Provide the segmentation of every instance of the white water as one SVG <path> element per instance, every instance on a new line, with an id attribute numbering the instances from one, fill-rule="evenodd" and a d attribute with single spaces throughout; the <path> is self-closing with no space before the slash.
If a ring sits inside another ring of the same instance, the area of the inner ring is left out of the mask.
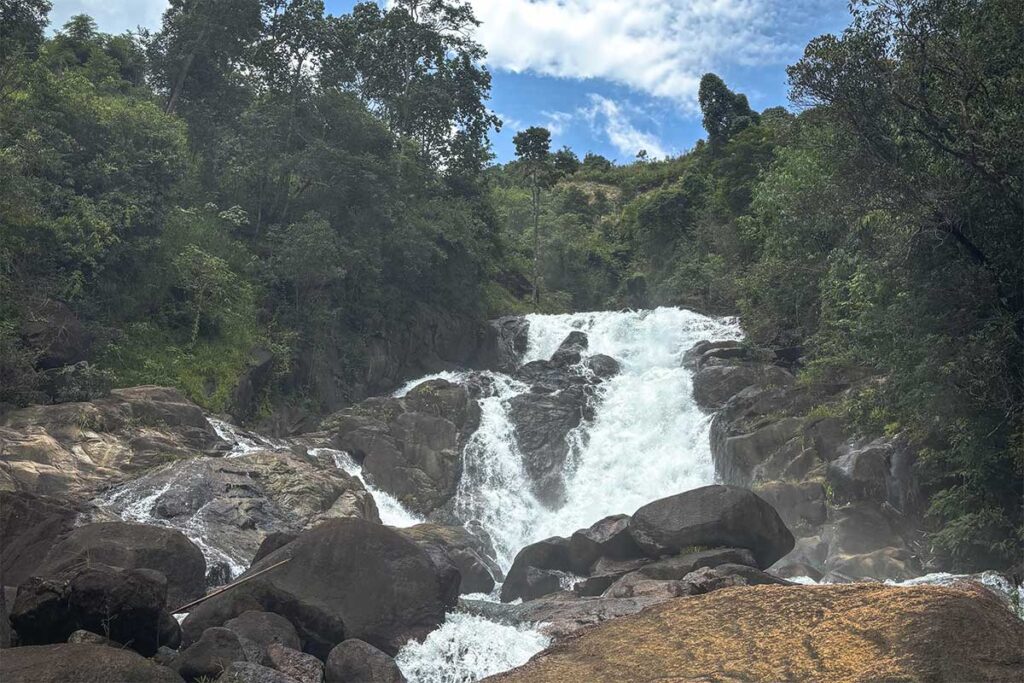
<path id="1" fill-rule="evenodd" d="M 371 485 L 363 478 L 361 466 L 345 451 L 323 448 L 313 448 L 308 450 L 311 456 L 330 455 L 336 467 L 357 478 L 362 482 L 375 501 L 382 523 L 389 526 L 404 528 L 425 522 L 425 520 L 406 510 L 394 496 Z"/>
<path id="2" fill-rule="evenodd" d="M 522 362 L 549 358 L 569 333 L 579 329 L 589 336 L 588 354 L 604 353 L 621 362 L 622 371 L 600 386 L 595 419 L 569 434 L 570 453 L 565 474 L 567 503 L 556 511 L 544 507 L 529 491 L 508 411 L 508 400 L 529 388 L 508 377 L 491 372 L 495 394 L 481 400 L 482 422 L 464 452 L 464 472 L 456 500 L 456 512 L 464 522 L 476 518 L 488 530 L 495 544 L 499 564 L 507 570 L 519 548 L 551 535 L 567 535 L 610 514 L 630 513 L 647 502 L 714 482 L 714 471 L 708 438 L 710 418 L 698 410 L 691 397 L 691 373 L 681 366 L 684 352 L 703 339 L 739 339 L 742 335 L 736 321 L 715 319 L 679 309 L 662 308 L 651 311 L 529 316 L 529 344 Z"/>
<path id="3" fill-rule="evenodd" d="M 524 664 L 534 655 L 549 644 L 549 638 L 532 629 L 496 623 L 481 617 L 462 613 L 451 613 L 441 627 L 427 636 L 423 643 L 411 642 L 400 651 L 395 660 L 410 683 L 470 683 Z"/>

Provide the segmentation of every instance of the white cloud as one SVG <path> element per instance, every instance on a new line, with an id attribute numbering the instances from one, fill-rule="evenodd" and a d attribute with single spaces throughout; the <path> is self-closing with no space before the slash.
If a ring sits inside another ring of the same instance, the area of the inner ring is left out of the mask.
<path id="1" fill-rule="evenodd" d="M 72 16 L 79 14 L 87 14 L 95 19 L 100 30 L 107 33 L 118 33 L 128 30 L 133 30 L 138 26 L 155 29 L 159 27 L 162 14 L 168 4 L 167 0 L 52 0 L 53 9 L 50 14 L 51 30 L 57 30 Z"/>
<path id="2" fill-rule="evenodd" d="M 544 118 L 543 127 L 547 128 L 553 136 L 557 136 L 562 135 L 572 122 L 575 117 L 574 113 L 559 111 L 542 111 L 541 114 Z"/>
<path id="3" fill-rule="evenodd" d="M 792 35 L 824 11 L 835 12 L 838 0 L 589 0 L 469 0 L 482 23 L 477 36 L 489 52 L 488 62 L 493 68 L 519 72 L 527 71 L 555 77 L 607 79 L 647 94 L 672 99 L 691 111 L 696 110 L 696 91 L 702 73 L 732 65 L 756 65 L 784 63 L 800 52 L 803 39 Z"/>
<path id="4" fill-rule="evenodd" d="M 638 151 L 646 150 L 650 158 L 662 158 L 669 155 L 663 143 L 655 135 L 640 130 L 634 126 L 627 111 L 622 104 L 597 94 L 588 94 L 591 105 L 581 110 L 581 114 L 588 120 L 594 129 L 605 134 L 612 145 L 626 157 L 626 161 L 632 160 Z"/>

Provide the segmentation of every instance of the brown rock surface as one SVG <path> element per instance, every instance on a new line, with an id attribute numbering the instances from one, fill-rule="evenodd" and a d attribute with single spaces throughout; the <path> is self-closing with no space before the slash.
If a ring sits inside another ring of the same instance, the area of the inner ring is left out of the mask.
<path id="1" fill-rule="evenodd" d="M 633 615 L 613 620 L 546 650 L 525 666 L 486 680 L 539 683 L 569 681 L 608 682 L 631 681 L 822 681 L 837 682 L 912 680 L 973 681 L 1019 681 L 1024 679 L 1024 624 L 982 588 L 925 586 L 904 588 L 861 584 L 801 587 L 761 586 L 726 589 L 705 595 L 675 599 Z"/>

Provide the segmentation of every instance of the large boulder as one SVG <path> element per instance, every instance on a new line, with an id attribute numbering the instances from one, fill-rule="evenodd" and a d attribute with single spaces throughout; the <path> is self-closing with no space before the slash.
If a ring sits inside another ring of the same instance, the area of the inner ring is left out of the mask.
<path id="1" fill-rule="evenodd" d="M 179 531 L 162 527 L 124 522 L 106 522 L 83 525 L 74 529 L 53 545 L 35 573 L 43 577 L 61 577 L 93 562 L 128 569 L 149 569 L 161 572 L 167 579 L 167 600 L 175 606 L 203 596 L 205 589 L 206 562 L 200 549 Z"/>
<path id="2" fill-rule="evenodd" d="M 393 529 L 354 518 L 328 520 L 255 563 L 242 578 L 253 575 L 287 559 L 286 563 L 197 606 L 183 622 L 185 644 L 195 641 L 207 627 L 218 626 L 250 609 L 272 611 L 285 617 L 295 626 L 305 651 L 324 659 L 335 644 L 349 637 L 360 638 L 389 653 L 394 653 L 411 638 L 421 638 L 441 624 L 448 606 L 441 598 L 442 587 L 434 565 L 425 551 Z"/>
<path id="3" fill-rule="evenodd" d="M 502 586 L 501 600 L 506 603 L 531 593 L 536 597 L 537 583 L 542 576 L 534 571 L 532 582 L 529 570 L 553 570 L 561 572 L 570 572 L 572 567 L 569 551 L 569 540 L 562 537 L 552 537 L 523 547 L 516 556 Z"/>
<path id="4" fill-rule="evenodd" d="M 630 517 L 626 515 L 612 515 L 596 522 L 588 528 L 576 531 L 569 539 L 569 565 L 576 574 L 587 574 L 594 563 L 602 557 L 612 560 L 627 560 L 643 557 L 644 553 L 636 544 L 629 532 Z"/>
<path id="5" fill-rule="evenodd" d="M 36 405 L 0 415 L 0 450 L 5 456 L 0 462 L 0 490 L 19 491 L 60 497 L 66 500 L 82 499 L 156 466 L 183 459 L 214 453 L 223 443 L 201 409 L 176 390 L 161 387 L 145 386 L 113 390 L 108 397 L 88 402 Z"/>
<path id="6" fill-rule="evenodd" d="M 224 627 L 234 632 L 239 638 L 244 648 L 248 646 L 249 650 L 258 654 L 258 662 L 264 662 L 269 646 L 276 644 L 297 650 L 301 649 L 301 642 L 295 629 L 287 619 L 275 613 L 262 611 L 249 610 L 224 623 Z"/>
<path id="7" fill-rule="evenodd" d="M 479 423 L 480 408 L 465 387 L 442 380 L 432 380 L 418 385 L 403 398 L 373 398 L 331 416 L 323 422 L 323 428 L 331 433 L 334 446 L 350 453 L 362 465 L 364 474 L 373 484 L 395 496 L 409 509 L 417 513 L 426 514 L 443 506 L 455 494 L 461 474 L 461 450 Z"/>
<path id="8" fill-rule="evenodd" d="M 369 644 L 358 639 L 347 639 L 331 650 L 326 662 L 326 683 L 405 683 L 406 679 L 393 658 Z"/>
<path id="9" fill-rule="evenodd" d="M 239 572 L 247 566 L 264 540 L 273 533 L 296 533 L 325 519 L 356 516 L 378 523 L 380 518 L 373 498 L 359 479 L 334 466 L 311 457 L 284 452 L 259 451 L 238 457 L 201 459 L 179 462 L 144 475 L 108 496 L 108 508 L 118 513 L 143 514 L 180 529 L 202 528 L 205 542 L 231 560 Z"/>
<path id="10" fill-rule="evenodd" d="M 272 668 L 251 662 L 234 662 L 225 668 L 222 674 L 216 679 L 217 683 L 298 683 L 295 679 Z"/>
<path id="11" fill-rule="evenodd" d="M 50 645 L 21 647 L 5 650 L 0 659 L 0 679 L 5 683 L 111 683 L 183 683 L 183 679 L 169 668 L 158 665 L 130 650 L 117 649 L 101 645 L 83 644 L 56 644 Z"/>
<path id="12" fill-rule="evenodd" d="M 522 667 L 486 680 L 511 682 L 550 683 L 568 681 L 607 682 L 669 680 L 691 681 L 706 680 L 894 681 L 899 680 L 962 681 L 1019 681 L 1024 665 L 1024 624 L 983 589 L 925 587 L 903 588 L 863 585 L 815 587 L 767 586 L 733 588 L 679 600 L 671 600 L 631 617 L 609 621 L 546 650 Z"/>
<path id="13" fill-rule="evenodd" d="M 58 538 L 72 529 L 81 507 L 65 501 L 24 492 L 0 491 L 0 585 L 17 586 L 32 576 Z"/>
<path id="14" fill-rule="evenodd" d="M 507 373 L 512 373 L 519 364 L 519 359 L 527 351 L 529 322 L 526 318 L 519 316 L 508 316 L 487 322 L 484 334 L 484 338 L 473 361 L 473 366 L 479 369 L 492 370 Z"/>
<path id="15" fill-rule="evenodd" d="M 149 570 L 122 570 L 94 563 L 68 577 L 68 581 L 54 581 L 32 578 L 20 586 L 11 613 L 11 622 L 22 644 L 36 645 L 65 642 L 77 630 L 87 630 L 128 646 L 147 657 L 153 655 L 161 645 L 177 646 L 179 639 L 178 624 L 165 612 L 167 583 L 162 574 Z"/>
<path id="16" fill-rule="evenodd" d="M 433 557 L 433 553 L 441 553 L 457 569 L 460 575 L 459 593 L 490 593 L 495 585 L 495 577 L 501 578 L 502 574 L 494 558 L 493 550 L 485 540 L 470 532 L 463 526 L 447 526 L 431 523 L 423 523 L 398 530 L 402 534 L 415 542 Z"/>
<path id="17" fill-rule="evenodd" d="M 696 489 L 655 501 L 642 507 L 634 513 L 629 527 L 631 535 L 640 547 L 652 557 L 676 554 L 693 547 L 730 547 L 747 548 L 753 553 L 761 568 L 766 568 L 788 553 L 794 547 L 794 538 L 774 509 L 751 491 L 731 486 L 714 485 Z"/>
<path id="18" fill-rule="evenodd" d="M 299 683 L 323 683 L 324 675 L 324 663 L 313 656 L 282 645 L 278 643 L 274 643 L 267 648 L 266 662 L 275 669 L 289 676 Z"/>

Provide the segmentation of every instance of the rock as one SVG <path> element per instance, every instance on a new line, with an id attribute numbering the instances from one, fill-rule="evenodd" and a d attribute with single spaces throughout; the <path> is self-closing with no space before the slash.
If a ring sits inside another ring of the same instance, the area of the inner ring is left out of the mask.
<path id="1" fill-rule="evenodd" d="M 107 522 L 82 525 L 74 529 L 54 544 L 36 571 L 38 575 L 46 577 L 60 577 L 90 563 L 99 563 L 127 569 L 150 569 L 158 571 L 167 578 L 167 599 L 174 607 L 202 596 L 205 591 L 206 564 L 201 551 L 179 531 L 162 527 L 124 522 Z"/>
<path id="2" fill-rule="evenodd" d="M 644 553 L 636 544 L 629 532 L 630 517 L 626 515 L 613 515 L 600 520 L 586 529 L 576 531 L 571 537 L 569 543 L 569 565 L 576 574 L 586 574 L 597 560 L 603 557 L 615 560 L 625 560 L 643 557 Z"/>
<path id="3" fill-rule="evenodd" d="M 6 650 L 0 660 L 0 679 L 6 683 L 127 683 L 182 683 L 181 677 L 172 670 L 149 661 L 133 651 L 92 644 L 56 644 L 51 645 L 18 647 Z"/>
<path id="4" fill-rule="evenodd" d="M 795 380 L 790 373 L 776 366 L 748 365 L 709 365 L 695 373 L 692 380 L 694 400 L 702 410 L 713 411 L 722 408 L 731 398 L 742 390 L 754 385 L 766 387 L 782 387 L 791 385 Z"/>
<path id="5" fill-rule="evenodd" d="M 481 539 L 462 526 L 445 526 L 428 522 L 397 530 L 403 535 L 409 538 L 430 553 L 441 552 L 458 571 L 460 576 L 458 592 L 462 594 L 475 593 L 490 593 L 495 586 L 494 576 L 502 577 L 501 572 L 493 556 L 493 549 Z"/>
<path id="6" fill-rule="evenodd" d="M 647 598 L 661 601 L 705 591 L 696 591 L 693 585 L 681 580 L 664 580 L 647 578 L 637 573 L 633 573 L 620 578 L 605 591 L 604 597 L 613 598 Z"/>
<path id="7" fill-rule="evenodd" d="M 426 514 L 443 506 L 455 494 L 461 474 L 461 450 L 479 422 L 480 408 L 465 387 L 442 380 L 432 380 L 419 385 L 402 398 L 382 398 L 370 399 L 327 418 L 322 427 L 331 433 L 334 446 L 352 454 L 362 465 L 364 474 L 376 486 L 394 495 L 409 509 L 420 514 Z"/>
<path id="8" fill-rule="evenodd" d="M 109 397 L 88 402 L 36 405 L 0 415 L 0 450 L 5 454 L 0 463 L 0 489 L 55 496 L 67 501 L 80 500 L 156 466 L 209 453 L 222 442 L 200 408 L 188 401 L 176 390 L 159 387 L 136 387 L 111 391 Z"/>
<path id="9" fill-rule="evenodd" d="M 890 460 L 893 448 L 890 442 L 883 438 L 858 448 L 853 448 L 830 463 L 828 467 L 828 478 L 839 501 L 864 500 L 885 501 L 890 469 Z"/>
<path id="10" fill-rule="evenodd" d="M 771 575 L 756 568 L 745 565 L 726 563 L 711 567 L 703 567 L 692 572 L 684 577 L 681 582 L 692 587 L 690 594 L 701 594 L 736 586 L 773 585 L 792 585 L 787 581 Z"/>
<path id="11" fill-rule="evenodd" d="M 22 644 L 35 645 L 66 642 L 75 631 L 86 630 L 130 647 L 145 656 L 152 656 L 162 644 L 177 645 L 178 624 L 168 625 L 165 609 L 167 584 L 161 574 L 147 570 L 125 570 L 94 564 L 59 581 L 32 578 L 20 586 L 11 613 L 11 622 Z"/>
<path id="12" fill-rule="evenodd" d="M 656 605 L 633 617 L 611 620 L 546 650 L 521 667 L 486 681 L 549 683 L 569 681 L 608 682 L 652 680 L 772 680 L 841 681 L 920 680 L 947 681 L 1018 681 L 1024 662 L 1024 624 L 992 597 L 976 589 L 926 587 L 902 588 L 875 585 L 816 586 L 761 586 L 728 589 Z"/>
<path id="13" fill-rule="evenodd" d="M 272 667 L 301 683 L 322 683 L 324 678 L 324 664 L 314 656 L 284 646 L 278 643 L 273 643 L 267 649 L 267 661 Z"/>
<path id="14" fill-rule="evenodd" d="M 393 659 L 389 656 L 366 642 L 356 639 L 347 639 L 331 650 L 326 662 L 326 683 L 405 683 L 406 679 Z"/>
<path id="15" fill-rule="evenodd" d="M 234 662 L 245 662 L 246 658 L 240 640 L 234 632 L 226 628 L 213 627 L 204 630 L 200 638 L 181 652 L 174 662 L 174 668 L 187 682 L 202 678 L 215 679 Z"/>
<path id="16" fill-rule="evenodd" d="M 828 543 L 819 536 L 814 535 L 797 539 L 794 549 L 767 570 L 777 576 L 784 578 L 807 576 L 816 580 L 820 579 L 824 572 L 824 568 L 828 553 Z"/>
<path id="17" fill-rule="evenodd" d="M 534 600 L 513 605 L 462 600 L 460 604 L 464 610 L 496 621 L 513 624 L 538 625 L 542 632 L 556 640 L 569 637 L 581 630 L 608 620 L 634 614 L 664 599 L 646 596 L 634 598 L 578 597 L 570 592 L 562 591 L 544 596 Z"/>
<path id="18" fill-rule="evenodd" d="M 245 456 L 181 462 L 145 475 L 129 485 L 128 490 L 114 501 L 113 510 L 120 511 L 131 506 L 178 528 L 202 528 L 207 544 L 231 558 L 238 567 L 245 567 L 256 553 L 265 536 L 276 532 L 295 533 L 324 519 L 353 516 L 379 522 L 376 504 L 359 479 L 333 466 L 323 467 L 315 459 L 284 452 L 259 451 Z"/>
<path id="19" fill-rule="evenodd" d="M 741 342 L 729 340 L 711 342 L 706 340 L 699 342 L 685 352 L 682 362 L 682 366 L 695 371 L 701 369 L 701 359 L 706 353 L 723 352 L 722 357 L 732 359 L 746 359 L 748 354 L 740 353 L 747 348 Z"/>
<path id="20" fill-rule="evenodd" d="M 692 547 L 739 547 L 751 550 L 760 567 L 766 568 L 790 551 L 794 544 L 794 538 L 773 508 L 749 490 L 728 486 L 713 485 L 696 489 L 655 501 L 642 507 L 634 513 L 629 528 L 634 540 L 651 557 L 678 553 Z"/>
<path id="21" fill-rule="evenodd" d="M 613 358 L 604 354 L 595 354 L 584 359 L 583 363 L 584 367 L 598 379 L 605 380 L 615 376 L 621 371 L 621 364 Z"/>
<path id="22" fill-rule="evenodd" d="M 770 421 L 753 431 L 726 438 L 716 447 L 713 439 L 712 453 L 716 468 L 723 480 L 738 486 L 748 486 L 763 479 L 773 479 L 779 477 L 786 466 L 806 453 L 810 455 L 812 463 L 816 463 L 813 450 L 807 447 L 799 437 L 805 423 L 802 418 L 790 417 Z M 769 463 L 775 466 L 770 473 L 764 473 Z"/>
<path id="23" fill-rule="evenodd" d="M 33 575 L 57 538 L 71 530 L 81 508 L 58 499 L 45 497 L 24 492 L 0 491 L 0 575 L 5 585 L 19 585 Z"/>
<path id="24" fill-rule="evenodd" d="M 776 481 L 756 485 L 752 490 L 776 510 L 788 528 L 795 533 L 811 533 L 827 520 L 826 490 L 820 481 L 804 481 L 796 483 Z"/>
<path id="25" fill-rule="evenodd" d="M 552 537 L 523 547 L 516 556 L 503 584 L 501 592 L 501 600 L 506 603 L 521 597 L 528 592 L 528 571 L 531 567 L 537 569 L 557 570 L 563 572 L 571 571 L 571 564 L 569 558 L 569 540 L 562 537 Z"/>
<path id="26" fill-rule="evenodd" d="M 252 351 L 252 358 L 249 367 L 241 374 L 235 386 L 231 391 L 228 411 L 233 419 L 239 423 L 247 423 L 257 417 L 260 411 L 260 402 L 267 385 L 272 376 L 275 363 L 275 355 L 270 351 L 263 348 L 257 348 Z"/>
<path id="27" fill-rule="evenodd" d="M 73 311 L 66 304 L 53 300 L 46 300 L 35 305 L 27 307 L 27 315 L 19 330 L 22 343 L 36 354 L 35 364 L 38 369 L 49 369 L 69 365 L 86 360 L 94 339 L 93 335 L 87 331 Z"/>
<path id="28" fill-rule="evenodd" d="M 217 683 L 298 683 L 295 679 L 274 669 L 251 662 L 234 662 L 228 666 L 220 676 L 216 679 Z"/>
<path id="29" fill-rule="evenodd" d="M 562 590 L 564 579 L 569 578 L 566 573 L 555 570 L 539 569 L 527 566 L 524 579 L 518 593 L 518 597 L 525 601 L 532 600 Z"/>
<path id="30" fill-rule="evenodd" d="M 589 341 L 587 336 L 584 332 L 577 330 L 573 330 L 562 342 L 551 357 L 550 362 L 557 367 L 567 367 L 580 363 L 583 354 L 587 349 L 589 345 Z"/>
<path id="31" fill-rule="evenodd" d="M 529 324 L 525 317 L 518 316 L 508 316 L 487 322 L 484 338 L 473 362 L 473 367 L 486 370 L 494 370 L 508 374 L 512 373 L 519 364 L 519 360 L 527 349 Z"/>
<path id="32" fill-rule="evenodd" d="M 751 551 L 744 548 L 718 548 L 710 550 L 694 552 L 667 558 L 647 564 L 637 569 L 635 573 L 645 578 L 659 580 L 681 580 L 688 574 L 701 568 L 708 567 L 713 568 L 723 564 L 745 565 L 756 568 L 757 563 Z"/>
<path id="33" fill-rule="evenodd" d="M 70 644 L 86 644 L 103 645 L 113 647 L 121 647 L 121 644 L 111 640 L 101 635 L 83 629 L 79 629 L 70 634 L 66 642 Z"/>
<path id="34" fill-rule="evenodd" d="M 907 548 L 890 546 L 862 554 L 846 555 L 836 554 L 831 556 L 825 565 L 826 573 L 823 579 L 828 582 L 837 583 L 869 579 L 882 581 L 887 580 L 904 581 L 921 575 L 921 567 L 919 562 Z"/>
<path id="35" fill-rule="evenodd" d="M 250 610 L 243 613 L 236 617 L 225 622 L 223 627 L 233 631 L 238 637 L 245 648 L 247 640 L 256 645 L 257 658 L 249 657 L 251 661 L 258 663 L 264 663 L 269 645 L 278 644 L 291 649 L 297 650 L 301 649 L 301 642 L 293 625 L 285 618 L 275 613 L 262 611 Z"/>
<path id="36" fill-rule="evenodd" d="M 324 659 L 336 643 L 352 636 L 362 639 L 391 654 L 412 638 L 422 638 L 443 622 L 447 606 L 441 598 L 442 585 L 426 552 L 393 529 L 359 519 L 327 520 L 253 565 L 243 578 L 287 559 L 288 563 L 197 606 L 183 622 L 185 644 L 193 642 L 205 628 L 220 625 L 248 610 L 272 611 L 290 620 L 303 642 L 303 650 Z"/>
<path id="37" fill-rule="evenodd" d="M 765 573 L 747 564 L 737 564 L 727 561 L 731 557 L 752 560 L 749 551 L 723 548 L 723 552 L 710 551 L 692 554 L 687 560 L 671 565 L 662 563 L 658 568 L 652 564 L 626 575 L 612 585 L 606 592 L 605 596 L 619 598 L 653 596 L 665 599 L 687 595 L 695 595 L 734 586 L 789 583 Z M 682 575 L 677 574 L 689 565 L 696 568 Z"/>
<path id="38" fill-rule="evenodd" d="M 833 520 L 825 529 L 823 537 L 828 544 L 828 563 L 834 563 L 836 559 L 845 556 L 868 553 L 881 548 L 904 546 L 903 540 L 889 518 L 878 505 L 866 502 L 849 505 L 836 510 L 833 514 Z"/>
<path id="39" fill-rule="evenodd" d="M 0 649 L 12 647 L 12 630 L 8 614 L 6 593 L 7 591 L 0 580 Z"/>
<path id="40" fill-rule="evenodd" d="M 151 658 L 152 661 L 163 666 L 171 667 L 178 654 L 178 650 L 165 646 L 161 646 Z"/>
<path id="41" fill-rule="evenodd" d="M 513 397 L 509 402 L 509 417 L 514 426 L 516 439 L 522 454 L 524 471 L 529 475 L 531 488 L 541 502 L 552 507 L 557 507 L 564 501 L 565 493 L 564 470 L 570 447 L 565 437 L 588 416 L 588 396 L 581 387 L 572 387 L 550 394 L 525 393 Z"/>
<path id="42" fill-rule="evenodd" d="M 249 565 L 255 564 L 264 557 L 296 539 L 299 534 L 290 532 L 272 532 L 266 536 L 260 544 Z"/>

